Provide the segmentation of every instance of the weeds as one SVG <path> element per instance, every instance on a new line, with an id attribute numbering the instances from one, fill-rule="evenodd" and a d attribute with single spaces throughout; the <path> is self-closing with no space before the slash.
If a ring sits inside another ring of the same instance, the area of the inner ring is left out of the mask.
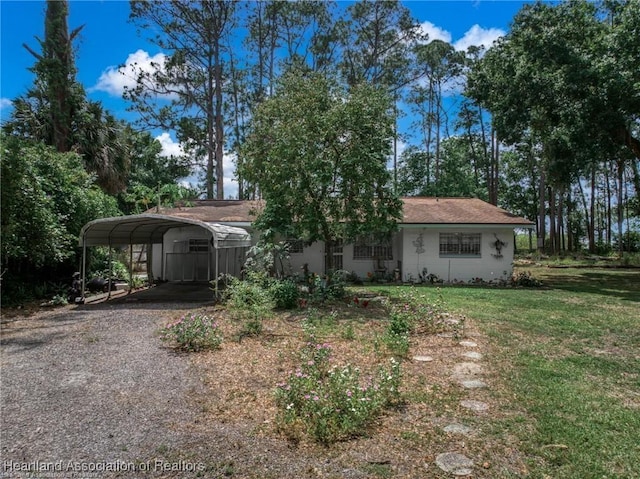
<path id="1" fill-rule="evenodd" d="M 214 319 L 204 314 L 189 313 L 170 323 L 161 330 L 161 337 L 163 341 L 171 342 L 177 344 L 178 348 L 187 351 L 198 351 L 208 349 L 218 349 L 223 341 L 223 337 L 218 324 Z"/>
<path id="2" fill-rule="evenodd" d="M 279 384 L 276 390 L 276 403 L 278 408 L 277 421 L 281 430 L 290 437 L 299 437 L 305 430 L 316 442 L 326 445 L 362 434 L 364 428 L 385 409 L 399 401 L 400 363 L 392 358 L 389 368 L 380 368 L 376 376 L 362 378 L 360 369 L 349 364 L 341 367 L 330 366 L 331 353 L 332 349 L 330 344 L 316 342 L 312 332 L 308 333 L 311 339 L 300 352 L 300 366 L 290 374 L 286 382 Z"/>

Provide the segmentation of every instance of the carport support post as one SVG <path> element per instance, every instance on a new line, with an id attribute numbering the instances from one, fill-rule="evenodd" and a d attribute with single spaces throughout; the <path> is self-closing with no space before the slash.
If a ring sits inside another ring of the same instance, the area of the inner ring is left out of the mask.
<path id="1" fill-rule="evenodd" d="M 109 270 L 108 289 L 108 293 L 107 300 L 109 300 L 111 296 L 112 274 L 112 251 L 111 242 L 111 238 L 109 235 L 109 241 L 108 245 L 109 251 L 108 258 Z"/>
<path id="2" fill-rule="evenodd" d="M 215 266 L 215 293 L 216 301 L 219 297 L 218 284 L 219 264 L 219 259 L 218 255 L 219 251 L 217 248 L 214 249 L 215 253 L 215 259 L 216 257 Z"/>
<path id="3" fill-rule="evenodd" d="M 129 260 L 129 289 L 128 294 L 130 294 L 132 290 L 133 276 L 133 246 L 131 242 L 130 241 L 129 247 L 130 251 Z"/>
<path id="4" fill-rule="evenodd" d="M 86 272 L 86 238 L 87 237 L 83 236 L 82 258 L 81 272 L 82 278 L 81 282 L 82 288 L 81 292 L 82 302 L 84 303 L 85 298 Z"/>

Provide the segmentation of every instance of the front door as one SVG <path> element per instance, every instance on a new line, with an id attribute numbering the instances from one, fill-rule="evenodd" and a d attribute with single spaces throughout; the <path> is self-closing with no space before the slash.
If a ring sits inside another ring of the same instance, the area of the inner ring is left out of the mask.
<path id="1" fill-rule="evenodd" d="M 325 246 L 325 273 L 329 272 L 328 252 L 331 251 L 333 262 L 332 271 L 343 270 L 343 240 L 338 240 L 336 241 L 332 242 Z"/>

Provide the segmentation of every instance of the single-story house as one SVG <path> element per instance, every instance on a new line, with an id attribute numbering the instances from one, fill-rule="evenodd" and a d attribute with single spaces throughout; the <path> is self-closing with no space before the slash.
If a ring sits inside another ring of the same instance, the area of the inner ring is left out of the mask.
<path id="1" fill-rule="evenodd" d="M 334 268 L 352 272 L 362 278 L 373 277 L 411 281 L 426 280 L 447 282 L 508 279 L 511 275 L 514 247 L 514 228 L 534 228 L 534 223 L 481 200 L 473 198 L 404 197 L 403 217 L 396 232 L 388 242 L 376 241 L 373 237 L 361 238 L 352 243 L 333 246 Z M 171 281 L 209 281 L 224 272 L 239 276 L 249 247 L 257 242 L 260 233 L 253 230 L 252 223 L 260 202 L 232 200 L 196 200 L 182 207 L 153 209 L 144 214 L 95 220 L 85 225 L 80 236 L 80 246 L 151 244 L 149 264 L 154 278 Z M 308 245 L 291 237 L 289 271 L 294 274 L 305 270 L 322 274 L 326 268 L 325 245 L 321 242 Z"/>

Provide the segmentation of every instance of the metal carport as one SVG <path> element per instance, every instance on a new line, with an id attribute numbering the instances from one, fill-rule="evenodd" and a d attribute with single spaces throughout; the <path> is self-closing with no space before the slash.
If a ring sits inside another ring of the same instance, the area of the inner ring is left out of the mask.
<path id="1" fill-rule="evenodd" d="M 80 232 L 79 243 L 82 248 L 82 293 L 84 298 L 84 292 L 86 277 L 86 246 L 108 246 L 110 254 L 112 246 L 130 246 L 136 244 L 163 244 L 164 235 L 169 229 L 185 226 L 199 226 L 212 234 L 212 245 L 215 250 L 234 248 L 243 248 L 251 246 L 251 236 L 247 231 L 241 228 L 187 218 L 181 218 L 160 214 L 145 213 L 141 214 L 106 218 L 94 220 L 86 224 Z M 218 254 L 216 250 L 215 273 L 215 279 L 219 276 Z M 130 256 L 130 275 L 132 266 L 132 261 Z"/>

